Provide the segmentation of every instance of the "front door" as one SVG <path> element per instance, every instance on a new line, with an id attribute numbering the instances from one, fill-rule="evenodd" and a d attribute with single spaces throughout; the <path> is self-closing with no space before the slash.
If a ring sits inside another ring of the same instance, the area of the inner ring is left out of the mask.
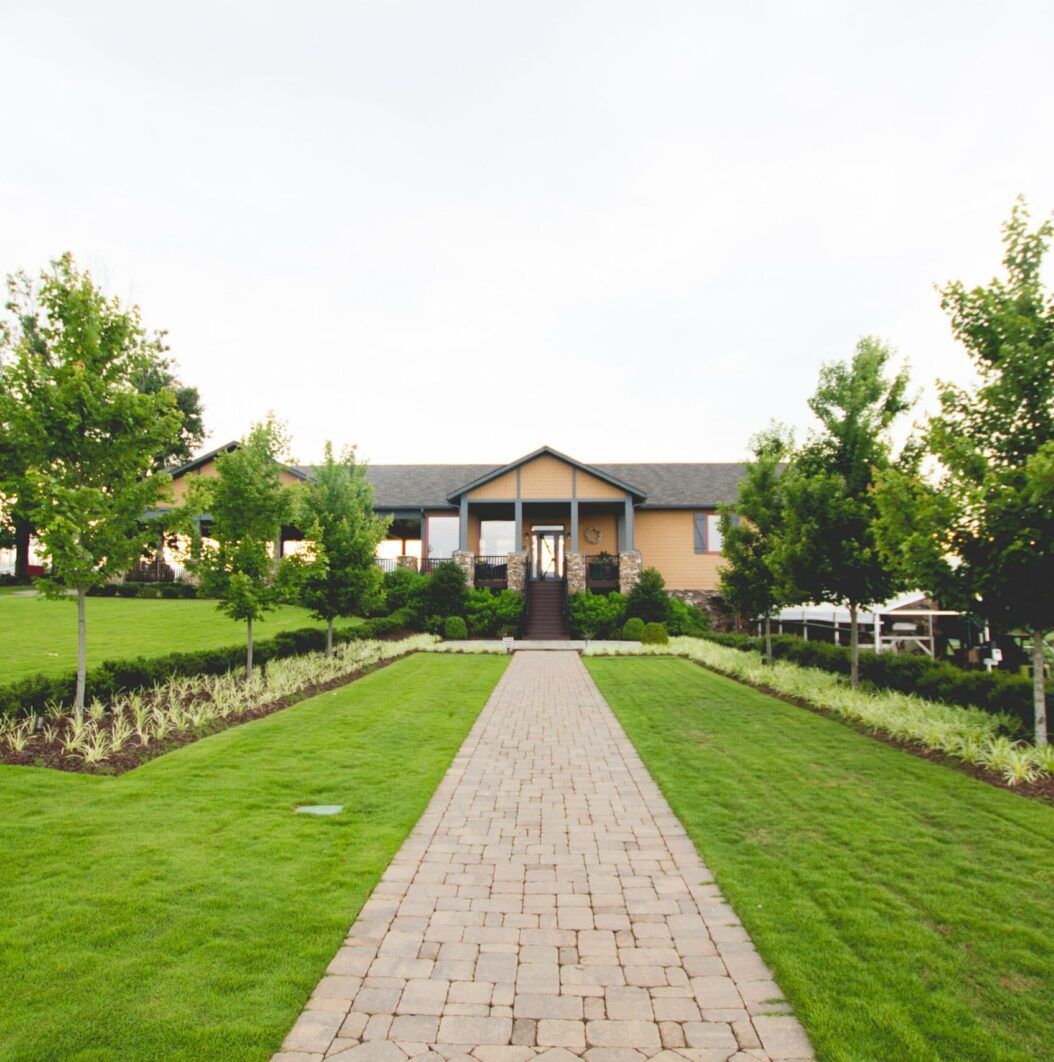
<path id="1" fill-rule="evenodd" d="M 562 527 L 555 528 L 535 528 L 532 535 L 532 577 L 536 579 L 558 579 L 563 577 L 564 561 L 564 532 Z"/>

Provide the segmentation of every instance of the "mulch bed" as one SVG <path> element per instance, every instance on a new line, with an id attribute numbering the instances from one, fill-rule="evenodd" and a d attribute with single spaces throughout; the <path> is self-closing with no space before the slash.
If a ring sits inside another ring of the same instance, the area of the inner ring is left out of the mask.
<path id="1" fill-rule="evenodd" d="M 764 693 L 776 699 L 810 711 L 849 727 L 862 735 L 872 738 L 922 759 L 944 766 L 1020 796 L 1038 800 L 1045 803 L 1054 804 L 1054 777 L 1048 776 L 1033 782 L 1021 781 L 1011 786 L 997 773 L 978 765 L 971 765 L 946 753 L 897 738 L 883 731 L 875 731 L 806 700 L 790 696 L 763 684 L 750 682 L 738 676 L 701 662 L 685 654 L 683 658 L 703 668 Z"/>
<path id="2" fill-rule="evenodd" d="M 127 772 L 155 758 L 225 730 L 272 714 L 313 696 L 344 686 L 411 654 L 414 650 L 339 677 L 328 682 L 309 687 L 295 694 L 244 712 L 233 715 L 195 730 L 172 735 L 145 748 L 140 746 L 128 747 L 109 757 L 105 763 L 94 765 L 85 764 L 80 758 L 67 753 L 58 741 L 42 746 L 39 733 L 32 748 L 21 753 L 15 753 L 8 748 L 0 752 L 0 763 L 17 766 L 31 766 L 76 773 L 116 776 Z"/>

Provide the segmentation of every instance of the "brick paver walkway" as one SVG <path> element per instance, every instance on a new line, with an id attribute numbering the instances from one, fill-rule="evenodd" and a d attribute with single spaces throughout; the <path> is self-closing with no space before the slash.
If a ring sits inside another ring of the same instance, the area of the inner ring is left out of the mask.
<path id="1" fill-rule="evenodd" d="M 745 933 L 575 652 L 519 652 L 513 659 L 424 814 L 369 899 L 276 1059 L 289 1062 L 335 1057 L 345 1061 L 466 1059 L 470 1062 L 519 1062 L 531 1058 L 617 1062 L 647 1058 L 715 1060 L 810 1058 L 808 1041 Z"/>

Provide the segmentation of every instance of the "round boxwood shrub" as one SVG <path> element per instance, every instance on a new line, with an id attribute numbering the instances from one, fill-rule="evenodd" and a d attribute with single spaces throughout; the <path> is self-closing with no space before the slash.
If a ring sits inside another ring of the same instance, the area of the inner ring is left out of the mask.
<path id="1" fill-rule="evenodd" d="M 444 627 L 444 637 L 449 640 L 461 640 L 466 639 L 468 634 L 465 620 L 459 616 L 451 616 L 446 619 Z"/>
<path id="2" fill-rule="evenodd" d="M 645 630 L 645 623 L 640 617 L 631 617 L 625 623 L 622 630 L 622 636 L 623 640 L 636 641 L 641 641 Z"/>
<path id="3" fill-rule="evenodd" d="M 645 625 L 643 631 L 641 639 L 642 644 L 651 645 L 666 645 L 670 641 L 665 627 L 662 623 L 652 622 Z"/>

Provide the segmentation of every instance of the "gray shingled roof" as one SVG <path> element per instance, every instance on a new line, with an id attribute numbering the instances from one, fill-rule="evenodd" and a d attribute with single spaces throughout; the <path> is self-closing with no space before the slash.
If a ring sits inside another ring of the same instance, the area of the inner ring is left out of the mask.
<path id="1" fill-rule="evenodd" d="M 596 464 L 595 467 L 620 480 L 639 486 L 647 495 L 644 507 L 680 506 L 710 507 L 735 501 L 738 495 L 738 484 L 745 472 L 745 463 L 630 463 Z"/>
<path id="2" fill-rule="evenodd" d="M 648 494 L 643 507 L 691 506 L 706 508 L 734 501 L 745 466 L 741 463 L 610 463 L 591 466 L 611 476 L 638 487 Z M 447 496 L 461 487 L 505 465 L 503 464 L 425 465 L 369 465 L 367 475 L 374 487 L 376 507 L 382 509 L 451 508 Z M 308 474 L 311 466 L 300 466 Z"/>

